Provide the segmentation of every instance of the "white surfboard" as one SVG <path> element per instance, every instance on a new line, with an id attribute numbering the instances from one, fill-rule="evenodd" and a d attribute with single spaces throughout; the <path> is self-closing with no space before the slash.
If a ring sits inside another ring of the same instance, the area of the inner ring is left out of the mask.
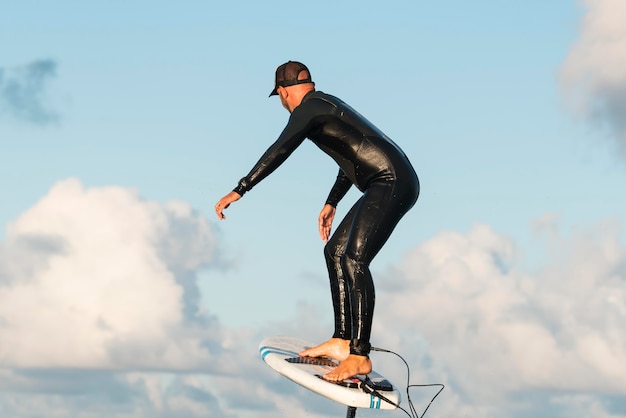
<path id="1" fill-rule="evenodd" d="M 312 391 L 344 405 L 357 408 L 386 409 L 396 409 L 400 401 L 400 395 L 398 391 L 388 380 L 378 373 L 373 371 L 367 377 L 359 375 L 340 383 L 331 383 L 320 378 L 339 364 L 333 360 L 324 358 L 299 357 L 298 352 L 314 345 L 293 337 L 269 337 L 262 341 L 259 347 L 260 354 L 265 363 L 280 374 L 298 384 Z"/>

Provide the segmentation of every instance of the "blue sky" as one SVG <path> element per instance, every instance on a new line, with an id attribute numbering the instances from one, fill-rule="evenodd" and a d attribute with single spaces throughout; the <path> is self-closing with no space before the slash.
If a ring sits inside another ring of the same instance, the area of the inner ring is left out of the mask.
<path id="1" fill-rule="evenodd" d="M 396 141 L 410 157 L 421 179 L 422 195 L 373 264 L 378 296 L 372 344 L 401 352 L 410 361 L 414 383 L 441 382 L 448 386 L 427 415 L 479 417 L 626 417 L 626 244 L 624 239 L 626 164 L 626 32 L 621 25 L 626 9 L 621 0 L 442 1 L 324 2 L 238 2 L 0 2 L 0 329 L 0 412 L 10 417 L 207 417 L 344 416 L 346 410 L 278 378 L 258 360 L 256 344 L 268 334 L 288 334 L 317 342 L 331 333 L 330 298 L 316 219 L 337 172 L 334 162 L 306 141 L 284 165 L 226 212 L 227 220 L 219 222 L 212 211 L 215 201 L 234 187 L 281 131 L 289 116 L 276 98 L 268 98 L 275 67 L 292 58 L 308 64 L 318 89 L 342 97 Z M 405 378 L 392 359 L 374 357 L 374 366 L 400 384 Z M 341 216 L 359 195 L 353 189 L 338 207 Z M 360 411 L 361 416 L 378 416 L 384 413 Z"/>

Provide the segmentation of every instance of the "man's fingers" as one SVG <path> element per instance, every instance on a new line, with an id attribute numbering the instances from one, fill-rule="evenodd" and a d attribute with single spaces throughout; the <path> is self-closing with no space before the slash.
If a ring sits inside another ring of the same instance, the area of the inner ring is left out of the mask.
<path id="1" fill-rule="evenodd" d="M 330 235 L 331 225 L 326 225 L 322 223 L 320 223 L 319 226 L 320 236 L 323 241 L 327 242 Z"/>
<path id="2" fill-rule="evenodd" d="M 215 207 L 215 211 L 219 219 L 222 220 L 226 218 L 227 217 L 223 214 L 223 210 L 229 207 L 230 203 L 224 204 L 221 199 L 221 201 L 216 204 Z"/>

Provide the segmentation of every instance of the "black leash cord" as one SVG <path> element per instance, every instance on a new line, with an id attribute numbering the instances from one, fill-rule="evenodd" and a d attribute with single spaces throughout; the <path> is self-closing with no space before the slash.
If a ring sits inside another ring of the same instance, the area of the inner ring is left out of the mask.
<path id="1" fill-rule="evenodd" d="M 380 352 L 393 354 L 402 360 L 406 367 L 407 371 L 407 383 L 406 387 L 407 401 L 410 409 L 410 413 L 399 405 L 391 401 L 382 395 L 379 391 L 374 388 L 373 382 L 367 377 L 362 386 L 364 391 L 378 397 L 382 400 L 395 406 L 407 414 L 410 418 L 423 418 L 429 408 L 433 402 L 445 387 L 443 384 L 410 384 L 410 367 L 404 358 L 397 353 L 392 351 L 375 347 L 371 347 L 371 350 Z M 432 398 L 427 406 L 420 416 L 417 412 L 410 397 L 409 389 L 413 387 L 441 387 Z"/>

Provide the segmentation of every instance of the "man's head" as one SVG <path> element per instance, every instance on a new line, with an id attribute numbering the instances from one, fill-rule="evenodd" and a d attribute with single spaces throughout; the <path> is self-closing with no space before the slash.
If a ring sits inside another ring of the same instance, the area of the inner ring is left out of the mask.
<path id="1" fill-rule="evenodd" d="M 288 61 L 287 63 L 283 64 L 276 69 L 275 78 L 275 86 L 269 96 L 278 95 L 278 87 L 287 87 L 302 84 L 310 84 L 314 87 L 314 83 L 311 78 L 308 68 L 302 63 L 295 61 Z"/>
<path id="2" fill-rule="evenodd" d="M 314 89 L 315 84 L 312 80 L 308 68 L 302 63 L 294 61 L 290 61 L 278 67 L 275 74 L 275 86 L 269 96 L 279 95 L 281 102 L 285 108 L 291 112 L 296 107 L 300 104 L 303 95 Z"/>

